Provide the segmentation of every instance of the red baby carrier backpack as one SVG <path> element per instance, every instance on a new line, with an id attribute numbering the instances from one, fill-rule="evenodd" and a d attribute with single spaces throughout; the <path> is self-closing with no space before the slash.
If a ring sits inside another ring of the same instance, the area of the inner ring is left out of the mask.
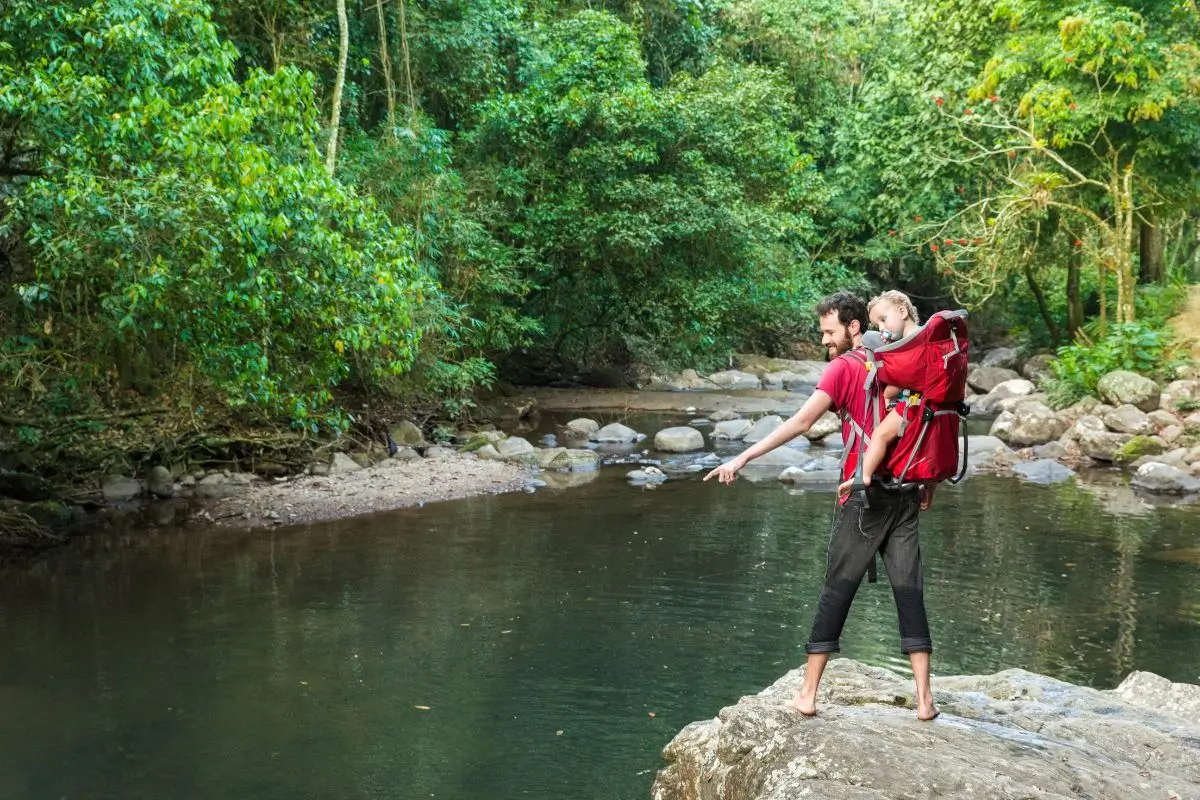
<path id="1" fill-rule="evenodd" d="M 865 393 L 868 412 L 874 407 L 876 427 L 880 421 L 878 396 L 886 385 L 910 390 L 911 394 L 901 410 L 905 417 L 899 437 L 882 464 L 893 486 L 949 480 L 956 483 L 965 476 L 967 451 L 964 419 L 969 412 L 965 402 L 968 345 L 966 311 L 938 311 L 913 334 L 887 344 L 875 333 L 864 334 L 862 355 L 867 367 Z M 854 485 L 862 489 L 862 466 L 867 437 L 859 435 L 857 441 L 858 453 Z"/>

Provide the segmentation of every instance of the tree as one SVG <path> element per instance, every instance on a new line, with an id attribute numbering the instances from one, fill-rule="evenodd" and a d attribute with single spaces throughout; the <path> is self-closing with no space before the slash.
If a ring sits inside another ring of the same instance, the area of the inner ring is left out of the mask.
<path id="1" fill-rule="evenodd" d="M 330 176 L 334 175 L 336 166 L 337 148 L 343 86 L 344 88 L 349 45 L 349 25 L 347 17 L 345 0 L 337 0 L 337 10 L 339 37 L 339 52 L 337 69 L 331 103 L 331 116 L 329 140 L 326 161 L 326 170 Z"/>

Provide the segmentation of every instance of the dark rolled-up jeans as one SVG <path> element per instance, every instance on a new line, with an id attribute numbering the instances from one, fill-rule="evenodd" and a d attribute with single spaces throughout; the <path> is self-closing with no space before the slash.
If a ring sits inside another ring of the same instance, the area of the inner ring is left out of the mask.
<path id="1" fill-rule="evenodd" d="M 872 486 L 867 491 L 868 504 L 864 504 L 862 492 L 856 492 L 838 509 L 829 542 L 827 572 L 806 650 L 809 654 L 838 652 L 840 636 L 856 592 L 875 554 L 882 553 L 898 612 L 901 653 L 932 652 L 932 642 L 924 603 L 922 572 L 918 532 L 919 496 L 916 488 L 893 490 Z"/>

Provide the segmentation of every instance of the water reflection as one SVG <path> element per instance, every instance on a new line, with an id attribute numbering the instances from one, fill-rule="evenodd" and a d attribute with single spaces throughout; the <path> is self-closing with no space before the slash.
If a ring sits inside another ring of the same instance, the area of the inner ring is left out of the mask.
<path id="1" fill-rule="evenodd" d="M 629 488 L 614 468 L 577 475 L 586 486 L 416 508 L 363 520 L 248 534 L 216 531 L 97 537 L 0 576 L 0 633 L 7 645 L 0 675 L 0 798 L 255 797 L 625 798 L 646 796 L 661 746 L 682 726 L 763 687 L 799 661 L 823 571 L 832 495 L 741 481 L 728 488 L 679 477 L 652 491 Z M 943 491 L 922 524 L 936 668 L 940 673 L 985 672 L 1017 666 L 1100 687 L 1113 686 L 1129 669 L 1149 669 L 1177 680 L 1200 681 L 1200 587 L 1193 512 L 1138 505 L 1138 515 L 1126 514 L 1127 498 L 1069 484 L 1046 488 L 1001 479 L 975 478 Z M 847 656 L 902 668 L 890 590 L 882 583 L 862 588 L 842 642 Z"/>

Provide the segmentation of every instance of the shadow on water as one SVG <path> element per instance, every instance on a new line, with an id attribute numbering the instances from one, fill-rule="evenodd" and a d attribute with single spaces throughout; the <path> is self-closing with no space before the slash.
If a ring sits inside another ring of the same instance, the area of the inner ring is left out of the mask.
<path id="1" fill-rule="evenodd" d="M 798 665 L 823 571 L 833 495 L 788 490 L 771 481 L 718 487 L 688 476 L 649 491 L 628 487 L 614 466 L 581 487 L 434 505 L 343 522 L 248 533 L 211 530 L 93 537 L 0 577 L 0 633 L 7 646 L 0 673 L 0 798 L 309 798 L 634 798 L 647 796 L 661 748 L 686 722 L 706 718 Z M 1132 669 L 1148 669 L 1177 680 L 1200 681 L 1200 563 L 1186 556 L 1197 547 L 1193 510 L 1154 509 L 1074 485 L 1045 488 L 997 478 L 975 478 L 939 493 L 938 504 L 922 521 L 928 595 L 940 673 L 977 673 L 1017 666 L 1106 688 Z M 890 591 L 882 582 L 862 587 L 843 640 L 845 655 L 902 669 Z"/>

